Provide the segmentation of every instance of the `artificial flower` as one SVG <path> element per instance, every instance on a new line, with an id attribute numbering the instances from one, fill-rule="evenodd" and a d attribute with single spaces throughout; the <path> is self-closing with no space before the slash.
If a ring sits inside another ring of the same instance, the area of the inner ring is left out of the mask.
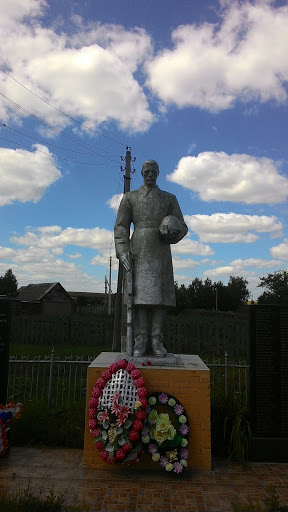
<path id="1" fill-rule="evenodd" d="M 156 452 L 158 453 L 154 453 L 152 456 L 152 460 L 156 462 L 158 462 L 160 458 L 160 453 Z"/>
<path id="2" fill-rule="evenodd" d="M 137 419 L 133 422 L 133 428 L 137 431 L 141 431 L 143 427 L 143 425 L 142 421 L 141 421 Z"/>
<path id="3" fill-rule="evenodd" d="M 186 447 L 188 444 L 188 440 L 184 438 L 182 438 L 181 445 L 182 447 Z"/>
<path id="4" fill-rule="evenodd" d="M 120 359 L 116 364 L 117 364 L 117 368 L 120 369 L 125 369 L 127 364 L 125 360 L 124 359 Z"/>
<path id="5" fill-rule="evenodd" d="M 129 363 L 127 364 L 126 369 L 129 373 L 136 369 L 135 365 L 131 362 L 127 362 Z"/>
<path id="6" fill-rule="evenodd" d="M 179 430 L 181 434 L 185 436 L 186 435 L 189 433 L 189 427 L 185 424 L 181 425 L 181 426 Z"/>
<path id="7" fill-rule="evenodd" d="M 188 450 L 185 448 L 184 448 L 180 451 L 180 455 L 179 453 L 181 459 L 187 459 L 188 457 Z"/>
<path id="8" fill-rule="evenodd" d="M 149 453 L 153 455 L 154 454 L 158 451 L 157 446 L 154 444 L 149 444 L 148 451 Z"/>
<path id="9" fill-rule="evenodd" d="M 105 387 L 106 383 L 106 381 L 101 377 L 96 381 L 96 385 L 101 389 L 103 389 Z"/>
<path id="10" fill-rule="evenodd" d="M 152 397 L 149 397 L 148 401 L 150 405 L 155 405 L 156 403 L 156 398 L 154 396 L 150 396 Z"/>
<path id="11" fill-rule="evenodd" d="M 142 407 L 142 403 L 138 400 L 137 400 L 134 405 L 134 409 L 136 410 Z"/>
<path id="12" fill-rule="evenodd" d="M 182 414 L 183 415 L 179 416 L 179 422 L 183 424 L 187 422 L 187 418 L 186 416 Z"/>
<path id="13" fill-rule="evenodd" d="M 109 415 L 107 411 L 108 410 L 104 410 L 104 411 L 99 412 L 97 416 L 97 419 L 102 422 L 109 421 Z"/>
<path id="14" fill-rule="evenodd" d="M 130 441 L 133 442 L 137 441 L 139 439 L 139 435 L 138 431 L 137 431 L 133 429 L 133 430 L 130 431 L 128 435 Z"/>
<path id="15" fill-rule="evenodd" d="M 176 473 L 181 473 L 183 470 L 183 465 L 179 462 L 175 462 L 173 465 L 173 471 Z"/>
<path id="16" fill-rule="evenodd" d="M 137 389 L 137 396 L 140 398 L 144 397 L 145 399 L 148 393 L 147 389 L 145 387 L 141 387 Z"/>
<path id="17" fill-rule="evenodd" d="M 184 467 L 187 467 L 187 460 L 183 459 L 181 459 L 180 462 Z"/>
<path id="18" fill-rule="evenodd" d="M 168 397 L 166 393 L 161 393 L 158 398 L 160 403 L 162 404 L 166 404 L 168 401 Z"/>
<path id="19" fill-rule="evenodd" d="M 169 398 L 168 403 L 168 405 L 172 407 L 176 404 L 176 400 L 173 398 Z"/>
<path id="20" fill-rule="evenodd" d="M 131 371 L 131 376 L 134 380 L 139 378 L 141 375 L 140 371 L 138 369 L 134 369 L 136 370 Z"/>
<path id="21" fill-rule="evenodd" d="M 149 413 L 148 418 L 148 423 L 151 424 L 155 424 L 158 420 L 158 414 L 156 410 L 153 410 Z"/>
<path id="22" fill-rule="evenodd" d="M 173 465 L 170 463 L 169 463 L 165 466 L 165 470 L 169 472 L 173 470 Z"/>
<path id="23" fill-rule="evenodd" d="M 143 377 L 139 377 L 139 378 L 135 380 L 135 385 L 139 388 L 145 386 L 145 382 L 146 383 L 144 378 Z"/>
<path id="24" fill-rule="evenodd" d="M 174 412 L 179 416 L 183 413 L 184 409 L 182 405 L 180 404 L 176 404 L 174 408 Z"/>

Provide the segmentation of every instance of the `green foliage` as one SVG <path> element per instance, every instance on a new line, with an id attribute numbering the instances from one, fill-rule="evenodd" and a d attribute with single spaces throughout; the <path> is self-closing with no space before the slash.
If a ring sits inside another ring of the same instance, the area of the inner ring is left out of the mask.
<path id="1" fill-rule="evenodd" d="M 186 309 L 204 309 L 211 310 L 215 309 L 225 311 L 236 311 L 241 305 L 245 305 L 250 295 L 247 287 L 248 281 L 243 278 L 238 276 L 236 277 L 230 276 L 229 283 L 225 286 L 221 281 L 212 283 L 211 279 L 207 278 L 203 280 L 196 278 L 186 288 L 185 285 L 178 286 L 177 282 L 175 283 L 176 301 L 177 305 L 176 307 L 178 313 Z"/>
<path id="2" fill-rule="evenodd" d="M 239 462 L 244 465 L 246 464 L 248 458 L 249 452 L 249 447 L 252 434 L 250 426 L 250 422 L 248 416 L 248 412 L 246 406 L 238 408 L 237 406 L 233 411 L 233 408 L 225 419 L 224 424 L 224 438 L 228 438 L 230 443 L 230 454 L 229 459 L 234 458 Z"/>
<path id="3" fill-rule="evenodd" d="M 249 445 L 251 437 L 251 432 L 249 419 L 246 405 L 244 403 L 244 398 L 234 393 L 226 393 L 220 391 L 216 394 L 212 394 L 211 401 L 211 421 L 212 443 L 212 451 L 215 455 L 227 457 L 237 461 L 245 466 L 247 462 L 249 453 Z"/>
<path id="4" fill-rule="evenodd" d="M 288 270 L 283 269 L 273 273 L 274 274 L 269 274 L 265 277 L 261 277 L 260 280 L 261 281 L 258 287 L 262 287 L 267 289 L 259 296 L 258 300 L 258 304 L 288 304 Z"/>
<path id="5" fill-rule="evenodd" d="M 264 505 L 262 506 L 259 501 L 253 502 L 249 495 L 246 502 L 237 497 L 236 501 L 232 501 L 232 505 L 234 512 L 288 512 L 288 506 L 281 506 L 279 497 L 277 494 L 274 486 L 268 486 L 266 490 L 268 494 L 267 498 L 264 501 Z"/>
<path id="6" fill-rule="evenodd" d="M 43 444 L 47 446 L 61 446 L 73 448 L 83 448 L 83 444 L 85 423 L 85 397 L 82 400 L 75 403 L 68 404 L 61 408 L 53 408 L 53 406 L 49 409 L 36 402 L 28 402 L 24 403 L 23 414 L 14 424 L 11 430 L 11 442 L 15 444 L 24 444 L 28 445 Z"/>
<path id="7" fill-rule="evenodd" d="M 15 493 L 5 493 L 0 496 L 0 508 L 1 512 L 80 512 L 80 511 L 84 512 L 90 510 L 85 503 L 79 505 L 75 497 L 75 504 L 71 506 L 65 506 L 65 494 L 56 495 L 51 489 L 47 490 L 43 488 L 34 491 L 28 483 L 28 487 Z"/>
<path id="8" fill-rule="evenodd" d="M 16 277 L 13 273 L 11 269 L 8 269 L 4 275 L 0 277 L 0 295 L 4 295 L 8 296 L 13 297 L 17 294 L 17 289 L 18 285 Z"/>

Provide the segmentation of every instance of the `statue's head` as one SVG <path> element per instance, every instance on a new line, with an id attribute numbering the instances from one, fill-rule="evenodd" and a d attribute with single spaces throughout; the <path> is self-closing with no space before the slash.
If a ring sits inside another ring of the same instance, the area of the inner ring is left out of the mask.
<path id="1" fill-rule="evenodd" d="M 143 164 L 141 172 L 142 175 L 146 186 L 152 186 L 156 184 L 157 178 L 159 174 L 159 168 L 158 163 L 154 160 L 148 160 L 143 163 Z"/>

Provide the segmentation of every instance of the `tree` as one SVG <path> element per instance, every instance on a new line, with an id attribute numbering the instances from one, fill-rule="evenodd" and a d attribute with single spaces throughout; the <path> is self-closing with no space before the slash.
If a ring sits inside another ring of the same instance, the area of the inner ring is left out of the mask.
<path id="1" fill-rule="evenodd" d="M 7 295 L 12 297 L 16 295 L 18 286 L 17 280 L 15 275 L 13 274 L 12 269 L 8 269 L 4 275 L 0 277 L 0 295 Z"/>
<path id="2" fill-rule="evenodd" d="M 284 269 L 272 273 L 274 274 L 269 274 L 265 277 L 260 277 L 260 283 L 257 287 L 262 287 L 267 289 L 259 296 L 258 300 L 258 304 L 288 304 L 288 270 Z"/>
<path id="3" fill-rule="evenodd" d="M 225 289 L 225 303 L 219 308 L 228 311 L 234 311 L 238 309 L 241 305 L 245 305 L 249 299 L 250 293 L 247 287 L 248 283 L 249 282 L 242 277 L 238 276 L 234 277 L 235 276 L 230 276 L 229 281 Z"/>

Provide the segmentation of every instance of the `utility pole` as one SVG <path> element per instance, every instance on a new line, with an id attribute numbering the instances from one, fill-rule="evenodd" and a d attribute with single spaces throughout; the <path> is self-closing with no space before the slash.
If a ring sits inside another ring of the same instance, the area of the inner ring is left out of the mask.
<path id="1" fill-rule="evenodd" d="M 107 299 L 107 278 L 105 274 L 104 287 L 105 285 L 105 294 L 104 305 L 106 311 Z"/>
<path id="2" fill-rule="evenodd" d="M 115 309 L 113 340 L 112 350 L 121 350 L 121 328 L 122 306 L 122 299 L 123 277 L 124 273 L 123 270 L 123 266 L 119 260 L 118 272 L 117 291 Z M 131 158 L 131 148 L 127 146 L 126 149 L 126 154 L 125 158 L 121 156 L 121 161 L 125 161 L 125 169 L 123 169 L 121 165 L 121 171 L 124 171 L 124 194 L 130 191 L 131 173 L 133 174 L 136 171 L 131 171 L 131 162 L 135 162 L 136 158 Z"/>
<path id="3" fill-rule="evenodd" d="M 112 258 L 110 255 L 109 266 L 109 286 L 108 303 L 108 314 L 110 317 L 111 313 L 111 272 L 112 262 Z"/>

